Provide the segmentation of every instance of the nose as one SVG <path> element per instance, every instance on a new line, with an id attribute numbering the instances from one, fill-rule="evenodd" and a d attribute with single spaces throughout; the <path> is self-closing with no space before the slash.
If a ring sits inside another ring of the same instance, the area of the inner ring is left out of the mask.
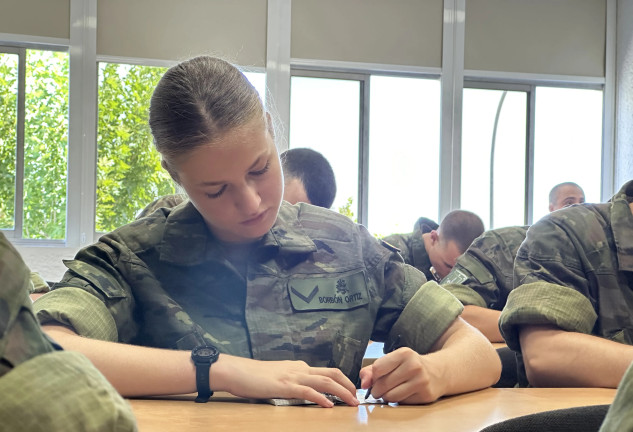
<path id="1" fill-rule="evenodd" d="M 258 210 L 261 203 L 261 197 L 257 188 L 252 184 L 248 184 L 240 188 L 235 204 L 235 205 L 243 214 L 247 215 L 251 215 L 256 214 Z"/>

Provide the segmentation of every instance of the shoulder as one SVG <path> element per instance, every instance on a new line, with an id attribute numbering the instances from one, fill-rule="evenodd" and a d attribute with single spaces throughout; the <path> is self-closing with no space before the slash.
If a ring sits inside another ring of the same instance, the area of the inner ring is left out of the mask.
<path id="1" fill-rule="evenodd" d="M 353 234 L 359 232 L 359 225 L 346 216 L 332 210 L 305 203 L 290 204 L 284 201 L 280 208 L 278 216 L 278 224 L 283 224 L 290 228 L 296 227 L 302 229 L 308 236 L 313 237 L 330 238 L 344 241 L 350 239 Z"/>

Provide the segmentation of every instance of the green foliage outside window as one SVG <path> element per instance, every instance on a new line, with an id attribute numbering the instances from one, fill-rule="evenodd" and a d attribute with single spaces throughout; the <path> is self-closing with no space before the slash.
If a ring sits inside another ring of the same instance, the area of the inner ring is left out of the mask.
<path id="1" fill-rule="evenodd" d="M 110 64 L 106 63 L 99 66 L 99 99 L 97 193 L 96 230 L 102 232 L 110 231 L 133 220 L 138 212 L 157 197 L 174 193 L 174 185 L 166 171 L 160 165 L 160 156 L 154 148 L 148 122 L 149 103 L 152 92 L 165 69 L 157 67 Z"/>
<path id="2" fill-rule="evenodd" d="M 14 225 L 15 174 L 15 162 L 17 131 L 17 72 L 18 56 L 10 54 L 0 54 L 0 229 L 12 229 Z"/>
<path id="3" fill-rule="evenodd" d="M 66 189 L 68 122 L 68 75 L 69 65 L 67 53 L 35 50 L 26 50 L 24 145 L 23 238 L 64 239 L 66 219 Z M 0 228 L 13 230 L 15 218 L 16 156 L 17 142 L 18 55 L 0 53 Z"/>

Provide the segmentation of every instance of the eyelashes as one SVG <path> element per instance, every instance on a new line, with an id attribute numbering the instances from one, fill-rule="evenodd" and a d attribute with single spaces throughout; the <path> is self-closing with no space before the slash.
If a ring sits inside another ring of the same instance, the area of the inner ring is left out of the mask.
<path id="1" fill-rule="evenodd" d="M 267 161 L 266 165 L 260 170 L 250 172 L 249 175 L 254 176 L 259 176 L 263 175 L 269 171 L 270 167 L 270 161 Z M 208 198 L 213 199 L 218 198 L 223 195 L 227 187 L 225 183 L 218 192 L 214 193 L 205 193 L 205 194 Z"/>

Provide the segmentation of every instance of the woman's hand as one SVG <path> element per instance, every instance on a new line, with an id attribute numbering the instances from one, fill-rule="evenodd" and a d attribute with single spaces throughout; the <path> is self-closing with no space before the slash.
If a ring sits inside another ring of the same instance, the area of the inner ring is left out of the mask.
<path id="1" fill-rule="evenodd" d="M 356 397 L 356 386 L 337 368 L 310 367 L 304 361 L 261 361 L 221 354 L 217 362 L 211 366 L 210 374 L 211 388 L 225 390 L 236 396 L 250 398 L 295 398 L 308 400 L 314 402 L 323 407 L 331 407 L 335 405 L 322 393 L 328 393 L 338 397 L 350 406 L 357 406 L 359 402 Z"/>
<path id="2" fill-rule="evenodd" d="M 372 388 L 371 395 L 376 398 L 381 398 L 387 402 L 396 402 L 406 404 L 421 404 L 433 402 L 443 394 L 444 389 L 442 380 L 434 374 L 434 369 L 428 359 L 409 348 L 404 347 L 396 350 L 379 358 L 372 364 L 362 369 L 360 373 L 362 388 Z"/>

